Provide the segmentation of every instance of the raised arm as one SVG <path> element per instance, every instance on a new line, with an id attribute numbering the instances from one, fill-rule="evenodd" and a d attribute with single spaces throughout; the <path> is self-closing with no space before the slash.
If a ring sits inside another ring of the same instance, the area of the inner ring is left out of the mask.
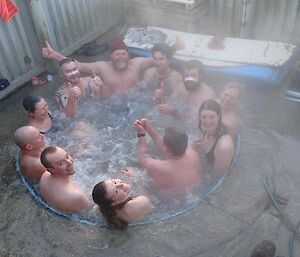
<path id="1" fill-rule="evenodd" d="M 152 126 L 151 121 L 148 119 L 143 119 L 142 118 L 141 123 L 145 130 L 151 137 L 154 143 L 157 148 L 157 149 L 163 153 L 165 157 L 167 156 L 163 141 L 161 137 L 158 133 L 156 129 Z"/>

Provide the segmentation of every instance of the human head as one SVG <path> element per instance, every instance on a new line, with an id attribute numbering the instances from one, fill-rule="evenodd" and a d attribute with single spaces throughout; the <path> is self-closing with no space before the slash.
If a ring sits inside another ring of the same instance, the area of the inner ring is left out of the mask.
<path id="1" fill-rule="evenodd" d="M 68 83 L 74 84 L 78 83 L 80 79 L 80 72 L 77 64 L 74 59 L 68 58 L 66 58 L 59 62 L 60 71 L 61 75 L 65 82 L 70 82 Z"/>
<path id="2" fill-rule="evenodd" d="M 221 108 L 219 104 L 216 101 L 212 100 L 205 100 L 201 105 L 199 109 L 199 129 L 203 132 L 213 133 L 216 137 L 222 133 L 226 133 L 227 132 L 222 122 L 222 117 Z"/>
<path id="3" fill-rule="evenodd" d="M 123 229 L 127 228 L 128 224 L 125 220 L 116 217 L 117 213 L 116 210 L 122 208 L 118 207 L 119 204 L 126 201 L 130 192 L 131 188 L 130 186 L 119 179 L 107 179 L 109 180 L 102 181 L 95 185 L 92 194 L 93 201 L 98 205 L 101 212 L 105 218 L 109 226 L 115 228 L 119 229 Z"/>
<path id="4" fill-rule="evenodd" d="M 55 146 L 50 146 L 45 149 L 44 150 L 41 155 L 41 162 L 47 169 L 51 174 L 64 177 L 74 175 L 75 171 L 73 164 L 73 160 L 71 156 L 63 149 L 59 147 Z"/>
<path id="5" fill-rule="evenodd" d="M 185 152 L 187 148 L 188 139 L 187 134 L 183 131 L 177 128 L 172 127 L 169 127 L 165 128 L 165 133 L 163 139 L 164 144 L 171 153 L 172 154 L 175 156 L 182 156 Z"/>
<path id="6" fill-rule="evenodd" d="M 14 135 L 15 143 L 22 151 L 34 151 L 34 150 L 38 151 L 44 148 L 45 144 L 44 137 L 39 131 L 39 130 L 34 127 L 30 126 L 25 126 L 21 127 L 16 130 Z"/>
<path id="7" fill-rule="evenodd" d="M 49 109 L 47 103 L 44 98 L 37 94 L 32 94 L 30 95 L 26 95 L 23 99 L 22 104 L 24 108 L 28 113 L 29 116 L 33 118 L 41 118 L 41 119 L 49 115 Z"/>
<path id="8" fill-rule="evenodd" d="M 241 83 L 233 81 L 227 83 L 224 88 L 221 92 L 220 94 L 219 101 L 221 108 L 227 110 L 233 110 L 236 106 L 242 90 L 243 86 Z"/>
<path id="9" fill-rule="evenodd" d="M 250 257 L 272 257 L 274 256 L 276 251 L 276 247 L 274 243 L 272 241 L 268 240 L 265 240 L 255 246 L 250 255 Z"/>
<path id="10" fill-rule="evenodd" d="M 112 63 L 114 67 L 118 70 L 125 70 L 127 67 L 129 59 L 128 47 L 127 46 L 121 38 L 116 38 L 112 43 L 110 47 L 110 49 L 111 55 L 110 53 Z"/>
<path id="11" fill-rule="evenodd" d="M 187 61 L 184 66 L 183 73 L 184 84 L 187 91 L 193 91 L 197 89 L 201 85 L 202 79 L 202 72 L 203 68 L 202 67 L 202 63 L 197 60 L 189 60 L 191 61 Z"/>
<path id="12" fill-rule="evenodd" d="M 154 47 L 152 49 L 152 56 L 154 61 L 154 65 L 158 71 L 162 71 L 167 68 L 169 68 L 169 66 L 171 59 L 173 55 L 171 47 L 167 44 L 163 43 L 161 43 L 154 45 Z"/>

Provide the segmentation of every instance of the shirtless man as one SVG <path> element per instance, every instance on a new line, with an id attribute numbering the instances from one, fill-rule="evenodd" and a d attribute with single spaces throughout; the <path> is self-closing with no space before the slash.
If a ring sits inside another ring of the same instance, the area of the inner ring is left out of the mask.
<path id="1" fill-rule="evenodd" d="M 60 110 L 70 117 L 74 117 L 77 112 L 78 104 L 88 98 L 93 98 L 101 96 L 104 97 L 107 93 L 107 88 L 103 84 L 100 78 L 93 73 L 93 78 L 89 77 L 80 77 L 80 73 L 78 67 L 77 62 L 70 58 L 65 58 L 59 64 L 60 68 L 60 72 L 63 79 L 65 83 L 56 91 L 55 98 L 57 103 Z"/>
<path id="2" fill-rule="evenodd" d="M 127 45 L 119 38 L 111 44 L 110 51 L 110 61 L 99 61 L 91 63 L 85 63 L 76 61 L 80 71 L 91 75 L 96 74 L 102 79 L 102 84 L 108 89 L 102 97 L 107 97 L 113 94 L 123 95 L 127 95 L 130 90 L 136 88 L 140 79 L 142 72 L 153 65 L 153 59 L 148 57 L 138 57 L 129 59 L 129 54 Z M 42 54 L 44 58 L 51 58 L 60 61 L 66 58 L 66 57 L 53 50 L 46 40 L 46 47 L 42 49 Z M 171 48 L 177 49 L 182 48 L 182 42 L 178 39 L 175 44 Z"/>
<path id="3" fill-rule="evenodd" d="M 190 121 L 195 120 L 198 115 L 199 108 L 202 103 L 207 100 L 216 98 L 214 90 L 202 81 L 203 79 L 202 73 L 203 73 L 202 67 L 202 63 L 196 60 L 191 60 L 186 62 L 183 70 L 184 79 L 184 84 L 181 83 L 176 89 L 175 93 L 167 103 L 160 105 L 160 112 L 163 114 L 172 116 L 176 119 L 184 119 Z M 175 107 L 175 103 L 177 103 L 176 105 L 180 107 Z"/>
<path id="4" fill-rule="evenodd" d="M 25 126 L 18 128 L 15 132 L 14 137 L 16 145 L 20 148 L 21 152 L 20 157 L 20 161 L 21 171 L 23 175 L 32 180 L 40 179 L 41 175 L 46 171 L 46 169 L 41 162 L 40 159 L 41 154 L 45 147 L 45 143 L 44 138 L 40 131 L 34 127 L 30 126 Z"/>
<path id="5" fill-rule="evenodd" d="M 202 165 L 197 153 L 191 148 L 187 146 L 188 142 L 188 138 L 185 132 L 175 128 L 166 128 L 164 137 L 162 138 L 152 126 L 149 120 L 145 119 L 136 120 L 133 125 L 138 134 L 137 153 L 137 162 L 146 169 L 148 174 L 153 178 L 155 183 L 160 189 L 164 189 L 170 192 L 178 192 L 182 190 L 187 189 L 200 184 L 202 175 Z M 145 135 L 146 131 L 150 135 L 157 148 L 164 154 L 166 160 L 155 159 L 149 155 Z"/>
<path id="6" fill-rule="evenodd" d="M 50 146 L 43 151 L 41 155 L 41 161 L 46 168 L 47 169 L 42 176 L 40 180 L 40 190 L 42 195 L 46 201 L 59 210 L 68 213 L 72 213 L 87 209 L 91 207 L 91 202 L 89 198 L 82 188 L 77 185 L 70 177 L 75 174 L 75 170 L 73 166 L 73 160 L 69 154 L 63 149 L 59 147 L 54 146 Z"/>
<path id="7" fill-rule="evenodd" d="M 217 101 L 220 104 L 222 113 L 222 121 L 225 126 L 228 129 L 228 133 L 234 140 L 236 136 L 239 128 L 239 121 L 238 117 L 236 113 L 236 106 L 238 102 L 241 92 L 243 85 L 237 82 L 232 81 L 227 84 L 226 84 L 219 97 Z"/>
<path id="8" fill-rule="evenodd" d="M 154 99 L 159 103 L 165 103 L 165 97 L 170 97 L 176 89 L 178 87 L 182 87 L 183 83 L 182 75 L 177 71 L 171 69 L 170 64 L 173 54 L 172 48 L 166 44 L 156 44 L 152 49 L 152 54 L 154 66 L 146 70 L 144 74 L 143 78 L 146 83 L 148 88 L 152 89 L 154 93 Z"/>

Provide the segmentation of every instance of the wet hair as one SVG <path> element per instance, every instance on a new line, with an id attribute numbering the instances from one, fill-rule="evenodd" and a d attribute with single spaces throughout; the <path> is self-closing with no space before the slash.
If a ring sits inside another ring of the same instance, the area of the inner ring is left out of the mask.
<path id="1" fill-rule="evenodd" d="M 272 257 L 274 256 L 276 251 L 276 247 L 274 243 L 272 241 L 268 240 L 265 240 L 255 246 L 250 255 L 250 257 Z"/>
<path id="2" fill-rule="evenodd" d="M 165 128 L 165 133 L 163 139 L 164 144 L 168 147 L 171 152 L 176 156 L 180 156 L 184 154 L 187 148 L 188 139 L 187 135 L 184 131 L 177 128 L 172 127 L 169 127 Z"/>
<path id="3" fill-rule="evenodd" d="M 128 222 L 124 220 L 121 218 L 117 217 L 117 214 L 116 209 L 120 209 L 122 208 L 117 208 L 111 205 L 112 204 L 112 200 L 106 198 L 107 193 L 105 183 L 105 181 L 102 181 L 95 185 L 93 190 L 92 195 L 93 200 L 99 207 L 100 212 L 102 213 L 109 227 L 121 230 L 125 230 L 128 226 Z"/>
<path id="4" fill-rule="evenodd" d="M 63 65 L 73 62 L 75 62 L 75 60 L 71 58 L 68 57 L 64 59 L 59 62 L 59 65 L 60 69 Z"/>
<path id="5" fill-rule="evenodd" d="M 186 62 L 185 63 L 183 67 L 184 71 L 185 69 L 189 70 L 193 69 L 197 69 L 199 74 L 200 74 L 200 76 L 203 71 L 203 66 L 202 62 L 201 62 L 197 60 L 190 60 Z"/>
<path id="6" fill-rule="evenodd" d="M 153 56 L 155 52 L 159 52 L 163 55 L 169 60 L 171 59 L 173 55 L 172 49 L 168 44 L 162 43 L 158 43 L 160 44 L 155 44 L 151 51 Z"/>
<path id="7" fill-rule="evenodd" d="M 56 152 L 57 151 L 57 147 L 55 146 L 50 146 L 46 148 L 45 148 L 41 154 L 41 155 L 40 159 L 42 164 L 47 168 L 53 168 L 53 167 L 50 163 L 47 158 L 48 154 L 51 154 Z"/>
<path id="8" fill-rule="evenodd" d="M 221 108 L 219 104 L 216 101 L 212 100 L 205 100 L 201 105 L 199 109 L 199 124 L 198 126 L 201 131 L 202 131 L 201 126 L 201 118 L 200 116 L 202 111 L 207 110 L 211 110 L 215 112 L 219 118 L 216 130 L 214 136 L 215 138 L 219 138 L 221 136 L 225 134 L 227 134 L 227 129 L 222 122 L 222 117 Z"/>
<path id="9" fill-rule="evenodd" d="M 29 94 L 31 95 L 26 95 L 23 99 L 22 104 L 25 110 L 28 112 L 34 113 L 36 108 L 35 107 L 36 104 L 41 101 L 43 97 L 37 94 Z"/>

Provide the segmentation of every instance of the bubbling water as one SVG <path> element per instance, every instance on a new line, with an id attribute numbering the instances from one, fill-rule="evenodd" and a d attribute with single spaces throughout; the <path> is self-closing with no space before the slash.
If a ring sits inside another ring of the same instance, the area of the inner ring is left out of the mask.
<path id="1" fill-rule="evenodd" d="M 64 148 L 71 153 L 73 158 L 76 172 L 73 178 L 90 196 L 94 186 L 100 181 L 111 178 L 120 178 L 134 185 L 134 179 L 124 176 L 120 170 L 126 166 L 134 166 L 137 174 L 142 177 L 142 183 L 155 208 L 153 212 L 147 219 L 148 221 L 161 220 L 180 214 L 197 205 L 205 194 L 204 186 L 188 191 L 184 197 L 180 197 L 173 195 L 166 198 L 160 195 L 152 180 L 147 174 L 136 162 L 136 149 L 137 137 L 136 132 L 132 126 L 134 120 L 146 117 L 151 119 L 154 127 L 162 134 L 165 127 L 171 125 L 182 126 L 182 124 L 178 124 L 169 117 L 160 115 L 158 109 L 158 105 L 152 101 L 152 93 L 148 91 L 145 87 L 141 86 L 138 90 L 134 91 L 125 98 L 114 96 L 107 100 L 103 101 L 95 100 L 86 102 L 81 106 L 78 114 L 76 120 L 68 120 L 65 116 L 58 113 L 54 113 L 55 123 L 59 124 L 60 130 L 49 135 L 50 139 L 51 145 L 57 145 Z M 147 141 L 151 154 L 159 157 L 159 154 L 154 145 L 151 139 L 147 135 Z M 189 127 L 187 131 L 189 138 L 199 134 L 196 124 L 194 128 Z M 135 190 L 136 186 L 132 186 L 132 195 L 137 195 L 142 193 Z M 92 215 L 98 215 L 95 212 L 96 208 L 93 208 Z M 210 184 L 209 181 L 204 181 L 206 185 Z"/>

